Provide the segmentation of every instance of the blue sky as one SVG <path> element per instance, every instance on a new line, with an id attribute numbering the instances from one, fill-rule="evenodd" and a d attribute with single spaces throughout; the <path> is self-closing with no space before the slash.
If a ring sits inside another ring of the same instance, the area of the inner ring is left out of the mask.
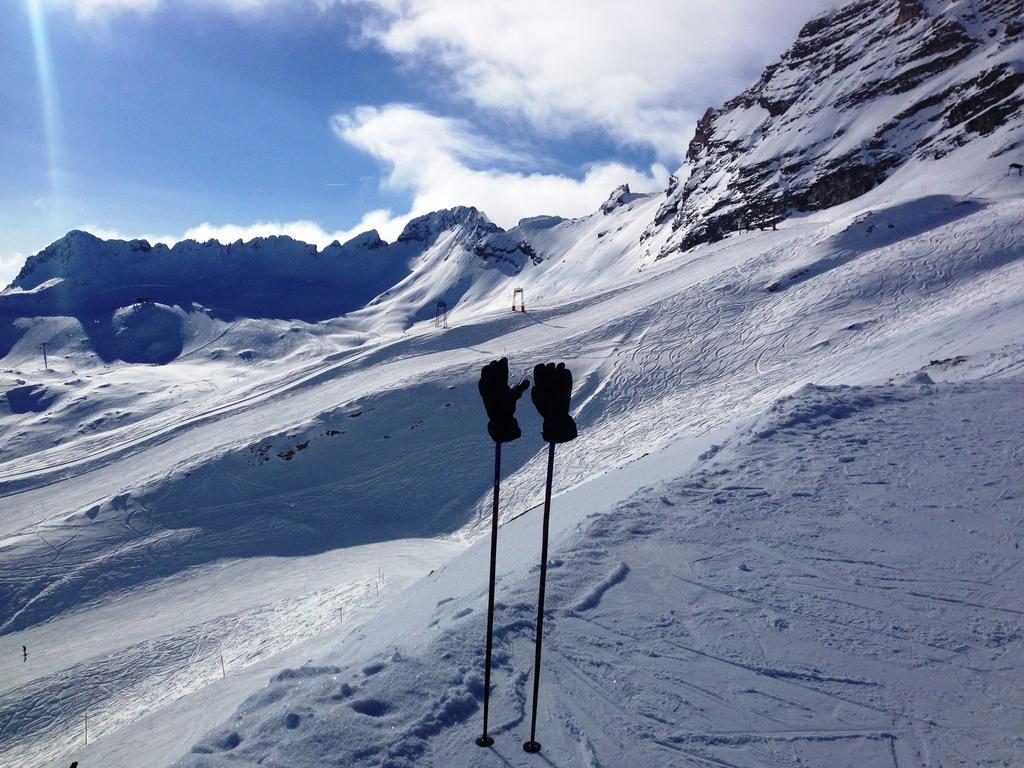
<path id="1" fill-rule="evenodd" d="M 0 4 L 0 284 L 9 282 L 25 257 L 75 227 L 99 233 L 173 240 L 186 236 L 231 239 L 283 231 L 322 244 L 373 226 L 392 238 L 410 216 L 453 204 L 475 204 L 506 227 L 522 216 L 549 213 L 576 215 L 593 210 L 615 185 L 627 180 L 638 189 L 659 189 L 679 163 L 698 114 L 748 85 L 789 44 L 804 20 L 832 3 L 814 0 L 649 0 L 632 5 L 594 0 L 546 2 L 483 0 L 10 0 Z"/>

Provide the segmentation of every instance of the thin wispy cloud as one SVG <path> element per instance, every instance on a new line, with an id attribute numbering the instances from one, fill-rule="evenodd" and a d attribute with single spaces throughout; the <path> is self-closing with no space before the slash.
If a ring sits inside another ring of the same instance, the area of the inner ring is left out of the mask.
<path id="1" fill-rule="evenodd" d="M 127 12 L 144 14 L 153 12 L 162 7 L 173 5 L 167 0 L 37 0 L 42 4 L 54 9 L 66 9 L 74 11 L 77 16 L 84 20 L 101 20 L 113 15 Z M 175 0 L 174 6 L 228 11 L 235 13 L 248 13 L 286 4 L 284 0 Z M 321 7 L 331 4 L 313 0 L 293 0 L 292 5 L 296 7 L 300 4 Z"/>

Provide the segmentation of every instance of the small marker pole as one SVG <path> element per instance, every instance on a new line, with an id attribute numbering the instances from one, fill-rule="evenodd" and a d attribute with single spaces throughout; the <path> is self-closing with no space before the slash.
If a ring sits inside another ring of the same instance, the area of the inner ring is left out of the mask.
<path id="1" fill-rule="evenodd" d="M 222 679 L 226 678 L 226 674 L 223 656 L 223 654 L 221 651 L 220 656 L 220 663 L 222 670 Z"/>
<path id="2" fill-rule="evenodd" d="M 523 744 L 524 751 L 535 754 L 541 750 L 541 745 L 536 739 L 536 725 L 541 663 L 546 574 L 548 554 L 549 523 L 555 448 L 555 442 L 550 442 L 549 448 L 542 534 L 542 545 L 536 633 L 536 643 L 531 730 L 530 740 Z"/>
<path id="3" fill-rule="evenodd" d="M 85 746 L 88 746 L 88 712 L 86 712 L 84 716 L 84 724 L 85 742 Z"/>
<path id="4" fill-rule="evenodd" d="M 483 728 L 482 735 L 474 742 L 481 747 L 491 747 L 495 741 L 488 733 L 488 721 L 493 629 L 496 568 L 500 474 L 501 450 L 501 442 L 495 442 L 495 462 L 491 530 L 490 565 L 488 611 L 485 653 L 485 669 L 483 715 Z"/>

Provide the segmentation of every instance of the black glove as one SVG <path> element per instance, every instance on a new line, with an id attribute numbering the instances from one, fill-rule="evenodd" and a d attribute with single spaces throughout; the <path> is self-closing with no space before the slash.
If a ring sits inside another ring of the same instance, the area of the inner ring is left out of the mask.
<path id="1" fill-rule="evenodd" d="M 514 389 L 508 386 L 509 371 L 507 358 L 503 358 L 499 361 L 492 361 L 482 369 L 479 388 L 489 420 L 488 431 L 492 439 L 497 443 L 509 442 L 521 437 L 521 431 L 514 415 L 517 401 L 530 385 L 529 379 L 523 379 Z"/>
<path id="2" fill-rule="evenodd" d="M 572 390 L 572 374 L 563 363 L 538 364 L 534 371 L 534 387 L 531 395 L 534 403 L 543 420 L 542 436 L 545 441 L 552 443 L 565 443 L 577 438 L 577 427 L 569 412 L 569 407 Z"/>

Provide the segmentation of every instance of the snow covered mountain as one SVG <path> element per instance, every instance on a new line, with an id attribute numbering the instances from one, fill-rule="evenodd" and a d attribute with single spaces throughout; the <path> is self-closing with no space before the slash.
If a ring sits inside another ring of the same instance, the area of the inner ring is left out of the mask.
<path id="1" fill-rule="evenodd" d="M 941 158 L 982 136 L 990 157 L 1008 164 L 1018 160 L 1024 149 L 1020 118 L 1024 115 L 1024 63 L 1020 54 L 1024 32 L 1024 7 L 1019 0 L 858 0 L 807 22 L 794 45 L 776 62 L 767 67 L 758 82 L 737 97 L 704 114 L 648 234 L 669 221 L 675 233 L 666 247 L 683 250 L 745 228 L 766 227 L 793 212 L 820 210 L 854 199 L 880 184 L 908 162 Z"/>
<path id="2" fill-rule="evenodd" d="M 486 216 L 471 206 L 434 212 L 411 220 L 395 242 L 388 245 L 372 230 L 341 244 L 335 242 L 322 250 L 289 237 L 269 237 L 231 243 L 183 241 L 171 247 L 141 241 L 101 240 L 85 232 L 73 231 L 29 259 L 10 287 L 0 294 L 0 354 L 7 354 L 22 335 L 14 320 L 19 317 L 74 317 L 91 350 L 105 360 L 164 364 L 180 356 L 192 340 L 191 328 L 197 312 L 224 322 L 241 318 L 298 320 L 313 323 L 349 314 L 390 297 L 386 314 L 402 326 L 433 315 L 438 299 L 456 304 L 467 291 L 485 292 L 499 276 L 516 274 L 536 255 L 530 246 L 489 221 Z M 381 326 L 380 312 L 371 312 L 374 326 Z"/>
<path id="3" fill-rule="evenodd" d="M 421 766 L 537 765 L 524 752 L 544 460 L 537 415 L 525 399 L 518 410 L 524 438 L 504 448 L 492 754 L 473 746 L 479 713 L 492 449 L 475 385 L 481 364 L 506 354 L 517 376 L 541 360 L 565 360 L 573 370 L 579 439 L 559 448 L 542 699 L 544 755 L 555 765 L 907 766 L 1009 764 L 1019 755 L 1024 605 L 1020 605 L 1020 399 L 1024 364 L 1024 179 L 1005 171 L 1024 154 L 1019 2 L 860 0 L 809 23 L 794 47 L 749 92 L 706 117 L 667 193 L 640 196 L 621 186 L 589 217 L 533 216 L 505 232 L 472 207 L 440 211 L 413 221 L 392 245 L 369 233 L 322 251 L 286 238 L 167 246 L 106 241 L 74 232 L 33 257 L 0 302 L 0 637 L 30 654 L 0 656 L 0 763 L 21 768 L 83 766 Z M 509 312 L 513 288 L 524 290 L 527 312 Z M 447 329 L 433 321 L 440 300 L 449 306 Z"/>
<path id="4" fill-rule="evenodd" d="M 485 261 L 504 261 L 514 269 L 521 266 L 515 242 L 509 246 L 494 238 L 504 232 L 474 208 L 461 207 L 429 214 L 410 221 L 394 244 L 384 243 L 375 230 L 363 233 L 343 244 L 335 242 L 318 252 L 316 247 L 285 236 L 262 238 L 225 245 L 213 240 L 203 243 L 184 241 L 171 247 L 140 241 L 101 240 L 85 232 L 73 231 L 29 259 L 9 289 L 0 295 L 0 307 L 7 313 L 98 315 L 143 301 L 184 306 L 199 303 L 220 314 L 317 320 L 352 312 L 407 276 L 412 262 L 435 244 L 440 236 L 458 228 L 462 239 Z"/>

